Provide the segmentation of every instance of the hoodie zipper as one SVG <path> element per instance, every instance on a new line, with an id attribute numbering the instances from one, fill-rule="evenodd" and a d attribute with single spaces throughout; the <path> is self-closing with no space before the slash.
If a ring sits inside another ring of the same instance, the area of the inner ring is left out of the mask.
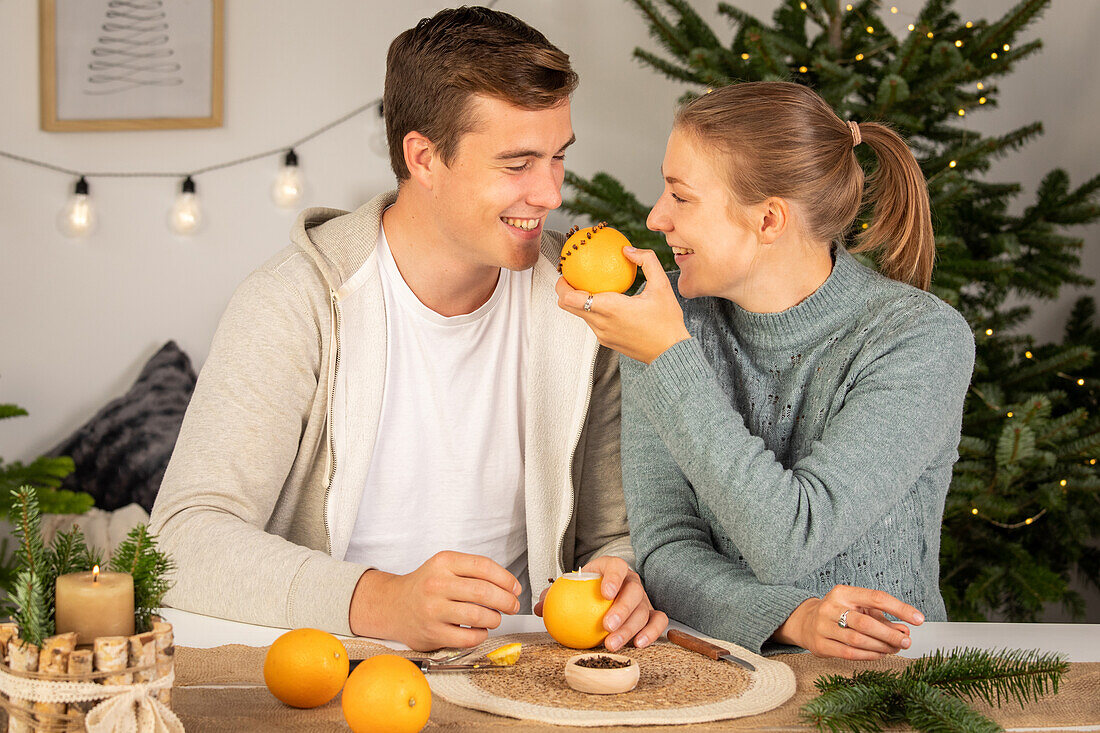
<path id="1" fill-rule="evenodd" d="M 587 419 L 587 414 L 591 401 L 592 393 L 594 389 L 593 378 L 595 366 L 599 351 L 599 344 L 596 345 L 588 371 L 588 377 L 589 387 L 587 391 L 583 413 L 584 417 L 573 441 L 568 464 L 570 483 L 573 489 L 570 493 L 570 509 L 567 520 L 559 537 L 556 559 L 556 563 L 560 573 L 567 572 L 563 565 L 563 554 L 565 536 L 572 521 L 576 510 L 576 493 L 577 487 L 573 486 L 572 473 L 576 450 Z"/>
<path id="2" fill-rule="evenodd" d="M 332 555 L 332 538 L 329 520 L 329 505 L 330 497 L 336 472 L 336 449 L 334 433 L 334 405 L 336 393 L 336 383 L 341 357 L 340 332 L 340 314 L 337 293 L 330 289 L 330 295 L 332 307 L 333 330 L 335 343 L 335 353 L 334 364 L 330 381 L 328 408 L 330 468 L 323 504 L 323 521 L 327 546 L 327 554 Z"/>

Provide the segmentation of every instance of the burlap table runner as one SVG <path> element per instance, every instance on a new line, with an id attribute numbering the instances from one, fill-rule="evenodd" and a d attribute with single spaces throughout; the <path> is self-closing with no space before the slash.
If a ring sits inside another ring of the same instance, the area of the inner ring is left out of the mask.
<path id="1" fill-rule="evenodd" d="M 290 709 L 273 698 L 263 685 L 262 662 L 267 649 L 235 645 L 210 649 L 176 648 L 176 686 L 173 692 L 173 707 L 188 731 L 215 732 L 303 731 L 308 733 L 346 730 L 338 698 L 327 705 L 311 710 Z M 996 710 L 979 703 L 974 706 L 1006 728 L 1065 728 L 1100 724 L 1100 662 L 1094 663 L 1073 663 L 1057 695 L 1045 697 L 1023 708 L 1011 702 Z M 674 727 L 611 727 L 598 729 L 622 733 L 755 730 L 800 728 L 799 707 L 817 695 L 812 682 L 822 674 L 849 674 L 858 669 L 901 669 L 909 662 L 896 656 L 873 663 L 818 659 L 806 654 L 778 656 L 796 672 L 797 692 L 788 702 L 776 709 L 754 717 Z M 456 706 L 436 696 L 426 731 L 585 731 L 595 730 L 535 723 L 497 716 Z M 357 658 L 393 651 L 366 641 L 347 642 L 350 657 Z"/>

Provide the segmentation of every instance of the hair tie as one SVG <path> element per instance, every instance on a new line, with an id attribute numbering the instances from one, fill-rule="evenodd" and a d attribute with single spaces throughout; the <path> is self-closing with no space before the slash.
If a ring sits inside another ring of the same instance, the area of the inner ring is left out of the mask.
<path id="1" fill-rule="evenodd" d="M 862 140 L 859 124 L 854 121 L 847 121 L 846 123 L 850 130 L 853 142 L 852 144 L 853 148 L 859 145 Z"/>

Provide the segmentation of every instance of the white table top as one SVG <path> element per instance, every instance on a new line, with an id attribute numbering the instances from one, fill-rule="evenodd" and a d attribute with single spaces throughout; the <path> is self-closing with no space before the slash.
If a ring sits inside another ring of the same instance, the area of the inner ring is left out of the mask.
<path id="1" fill-rule="evenodd" d="M 911 629 L 912 646 L 900 655 L 906 657 L 920 657 L 938 648 L 947 649 L 965 646 L 994 650 L 1003 648 L 1039 649 L 1045 652 L 1061 652 L 1071 662 L 1100 662 L 1100 624 L 986 623 L 929 622 Z M 244 624 L 173 609 L 162 609 L 162 616 L 173 624 L 175 643 L 180 646 L 205 648 L 234 643 L 252 646 L 269 646 L 285 629 Z M 532 615 L 504 617 L 501 627 L 490 632 L 495 635 L 544 630 L 542 619 Z M 399 643 L 380 641 L 394 648 L 405 648 Z M 672 625 L 691 631 L 688 627 L 675 623 Z"/>

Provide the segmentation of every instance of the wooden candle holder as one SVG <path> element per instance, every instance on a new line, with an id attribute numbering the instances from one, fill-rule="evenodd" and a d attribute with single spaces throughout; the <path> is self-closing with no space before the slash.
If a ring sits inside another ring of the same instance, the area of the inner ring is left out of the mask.
<path id="1" fill-rule="evenodd" d="M 9 733 L 51 733 L 65 731 L 86 731 L 85 718 L 101 701 L 119 695 L 120 691 L 110 691 L 86 701 L 57 701 L 57 699 L 91 696 L 86 685 L 115 686 L 131 686 L 148 684 L 174 676 L 174 645 L 172 625 L 162 620 L 155 620 L 152 631 L 127 637 L 99 637 L 92 644 L 76 646 L 76 632 L 49 637 L 40 648 L 21 639 L 15 623 L 0 623 L 0 707 L 7 712 Z M 164 688 L 149 691 L 150 696 L 171 709 L 171 679 Z M 11 688 L 27 689 L 32 682 L 44 683 L 35 687 L 42 692 L 25 697 L 9 694 Z M 62 683 L 83 683 L 86 693 L 73 694 L 80 686 Z"/>

